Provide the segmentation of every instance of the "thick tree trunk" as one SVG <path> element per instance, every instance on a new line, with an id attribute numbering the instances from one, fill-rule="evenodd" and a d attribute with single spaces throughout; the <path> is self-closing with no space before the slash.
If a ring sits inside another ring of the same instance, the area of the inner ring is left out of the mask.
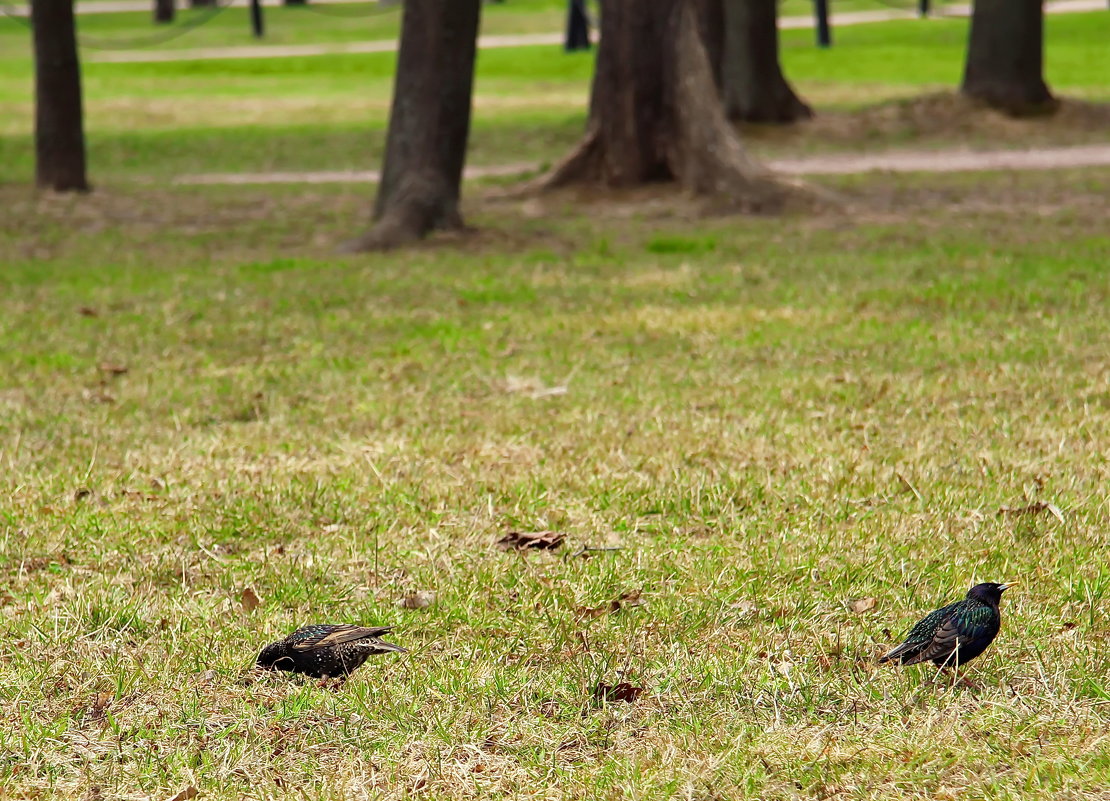
<path id="1" fill-rule="evenodd" d="M 696 0 L 605 0 L 601 18 L 601 36 L 592 92 L 590 121 L 584 141 L 543 182 L 549 188 L 577 182 L 598 182 L 618 188 L 657 181 L 675 181 L 694 193 L 721 196 L 752 209 L 771 209 L 782 204 L 788 188 L 748 155 L 725 116 L 715 88 L 712 70 L 700 34 Z"/>
<path id="2" fill-rule="evenodd" d="M 1043 32 L 1044 20 L 1042 0 L 975 0 L 973 9 L 965 70 L 961 91 L 964 95 L 997 109 L 1016 116 L 1052 112 L 1057 104 L 1043 78 Z"/>
<path id="3" fill-rule="evenodd" d="M 175 15 L 175 4 L 174 0 L 154 0 L 153 17 L 155 23 L 173 23 Z"/>
<path id="4" fill-rule="evenodd" d="M 732 120 L 765 123 L 788 123 L 811 117 L 813 112 L 796 94 L 785 78 L 780 65 L 777 19 L 777 0 L 724 0 L 724 39 L 720 80 L 726 115 Z"/>
<path id="5" fill-rule="evenodd" d="M 80 67 L 77 50 L 73 0 L 33 0 L 31 6 L 35 63 L 36 117 L 35 121 L 36 181 L 39 186 L 61 191 L 87 191 L 89 187 L 87 182 Z"/>
<path id="6" fill-rule="evenodd" d="M 375 228 L 348 246 L 352 251 L 389 248 L 420 238 L 435 229 L 457 228 L 463 226 L 458 204 L 469 131 L 480 0 L 405 0 L 401 38 L 381 185 L 375 202 Z"/>

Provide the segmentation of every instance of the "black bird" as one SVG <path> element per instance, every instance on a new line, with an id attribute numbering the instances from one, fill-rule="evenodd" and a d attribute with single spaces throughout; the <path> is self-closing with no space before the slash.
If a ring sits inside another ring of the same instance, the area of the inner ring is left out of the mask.
<path id="1" fill-rule="evenodd" d="M 984 652 L 999 632 L 1001 619 L 998 605 L 1003 592 L 1017 582 L 1003 583 L 983 583 L 970 588 L 964 600 L 950 604 L 929 614 L 912 628 L 904 642 L 881 657 L 879 663 L 898 660 L 903 666 L 929 661 L 940 667 L 956 667 L 967 663 Z"/>
<path id="2" fill-rule="evenodd" d="M 264 669 L 289 671 L 318 678 L 345 677 L 359 667 L 372 655 L 393 652 L 406 653 L 406 648 L 381 640 L 381 636 L 391 632 L 391 627 L 364 627 L 346 624 L 317 624 L 300 628 L 284 639 L 267 645 L 257 657 L 257 666 Z"/>

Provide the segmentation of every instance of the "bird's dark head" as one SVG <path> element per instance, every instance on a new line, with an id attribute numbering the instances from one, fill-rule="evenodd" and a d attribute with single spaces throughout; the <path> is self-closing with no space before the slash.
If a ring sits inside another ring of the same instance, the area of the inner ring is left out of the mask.
<path id="1" fill-rule="evenodd" d="M 284 656 L 282 647 L 280 643 L 273 643 L 268 645 L 259 653 L 256 664 L 260 668 L 273 670 L 277 667 L 276 663 Z"/>
<path id="2" fill-rule="evenodd" d="M 998 583 L 990 582 L 978 584 L 970 589 L 967 595 L 968 599 L 976 599 L 992 605 L 997 606 L 1002 596 L 1003 592 L 1016 584 L 1017 581 L 1006 583 Z"/>

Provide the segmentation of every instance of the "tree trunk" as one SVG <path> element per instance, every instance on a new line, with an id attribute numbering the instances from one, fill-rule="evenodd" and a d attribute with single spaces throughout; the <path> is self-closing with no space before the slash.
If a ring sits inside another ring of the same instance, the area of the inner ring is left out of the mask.
<path id="1" fill-rule="evenodd" d="M 998 110 L 1017 116 L 1051 112 L 1057 104 L 1043 78 L 1043 28 L 1044 20 L 1042 0 L 975 0 L 973 9 L 965 70 L 961 93 Z"/>
<path id="2" fill-rule="evenodd" d="M 765 123 L 788 123 L 812 117 L 812 111 L 796 94 L 785 78 L 780 65 L 777 19 L 777 0 L 724 0 L 724 42 L 721 71 L 721 86 L 726 115 L 732 120 Z"/>
<path id="3" fill-rule="evenodd" d="M 567 26 L 564 48 L 567 52 L 578 50 L 588 50 L 591 46 L 589 34 L 589 21 L 585 6 L 585 0 L 569 0 Z"/>
<path id="4" fill-rule="evenodd" d="M 283 5 L 288 6 L 302 6 L 307 4 L 307 0 L 283 0 Z"/>
<path id="5" fill-rule="evenodd" d="M 211 7 L 216 5 L 216 0 L 189 0 L 189 8 Z"/>
<path id="6" fill-rule="evenodd" d="M 154 0 L 153 17 L 155 23 L 173 23 L 175 15 L 175 0 Z"/>
<path id="7" fill-rule="evenodd" d="M 36 181 L 39 186 L 61 191 L 87 191 L 89 187 L 87 182 L 80 68 L 77 50 L 73 0 L 33 0 L 31 4 L 35 66 L 36 119 L 35 124 L 36 166 Z"/>
<path id="8" fill-rule="evenodd" d="M 580 182 L 599 182 L 612 187 L 625 187 L 656 181 L 677 181 L 682 187 L 699 194 L 722 196 L 747 208 L 765 210 L 780 206 L 788 188 L 748 155 L 724 114 L 715 88 L 711 66 L 700 36 L 696 0 L 605 0 L 587 133 L 581 144 L 543 182 L 549 188 Z"/>
<path id="9" fill-rule="evenodd" d="M 469 130 L 480 0 L 405 0 L 401 37 L 382 177 L 373 214 L 377 223 L 368 233 L 348 245 L 349 250 L 385 249 L 418 239 L 432 230 L 463 227 L 458 205 Z"/>

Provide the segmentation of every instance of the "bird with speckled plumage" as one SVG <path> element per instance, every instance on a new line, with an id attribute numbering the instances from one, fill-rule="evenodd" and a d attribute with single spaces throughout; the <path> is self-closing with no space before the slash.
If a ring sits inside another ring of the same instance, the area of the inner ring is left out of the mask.
<path id="1" fill-rule="evenodd" d="M 999 608 L 1002 593 L 1017 582 L 1005 583 L 981 583 L 971 588 L 963 600 L 950 604 L 929 614 L 911 629 L 904 642 L 883 655 L 878 661 L 882 663 L 896 661 L 905 666 L 930 661 L 939 667 L 957 667 L 966 664 L 983 653 L 1000 631 L 1001 619 Z"/>
<path id="2" fill-rule="evenodd" d="M 379 639 L 391 631 L 391 627 L 365 627 L 347 624 L 317 624 L 301 627 L 282 640 L 269 644 L 260 652 L 256 663 L 259 668 L 293 672 L 317 678 L 345 677 L 363 664 L 370 656 L 391 652 L 406 653 L 406 648 Z"/>

